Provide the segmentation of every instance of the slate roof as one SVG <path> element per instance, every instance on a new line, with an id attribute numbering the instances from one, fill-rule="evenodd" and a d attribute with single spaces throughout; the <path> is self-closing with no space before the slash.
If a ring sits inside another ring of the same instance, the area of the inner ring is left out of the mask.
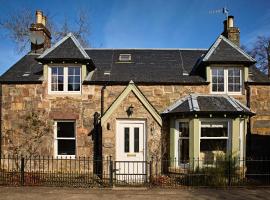
<path id="1" fill-rule="evenodd" d="M 66 60 L 70 60 L 75 61 L 75 60 L 79 61 L 83 61 L 85 60 L 89 62 L 90 58 L 83 48 L 74 36 L 74 35 L 70 33 L 65 37 L 54 45 L 54 46 L 49 49 L 48 49 L 41 55 L 37 58 L 38 60 L 42 62 L 47 61 L 55 61 L 59 60 L 61 61 Z"/>
<path id="2" fill-rule="evenodd" d="M 230 58 L 231 61 L 250 59 L 250 63 L 252 59 L 240 49 L 222 36 L 219 37 L 209 50 L 205 49 L 93 49 L 83 49 L 72 33 L 68 35 L 58 42 L 51 48 L 45 51 L 42 55 L 34 54 L 27 54 L 22 58 L 0 77 L 0 83 L 23 83 L 42 82 L 43 68 L 41 63 L 46 63 L 52 61 L 55 63 L 65 61 L 71 61 L 86 62 L 89 71 L 95 68 L 94 73 L 89 73 L 83 84 L 128 84 L 131 79 L 137 84 L 208 84 L 205 79 L 202 73 L 203 67 L 197 64 L 206 60 L 217 60 L 221 61 L 221 56 L 228 60 L 230 56 L 230 52 L 234 53 L 237 59 Z M 250 83 L 257 84 L 270 84 L 270 80 L 255 67 L 250 67 Z M 131 54 L 131 62 L 119 62 L 119 54 Z M 200 73 L 191 73 L 197 66 L 199 69 Z"/>
<path id="3" fill-rule="evenodd" d="M 209 48 L 209 50 L 203 59 L 204 62 L 242 62 L 255 63 L 256 61 L 250 56 L 246 53 L 240 48 L 232 42 L 226 38 L 224 36 L 220 35 L 213 45 Z"/>
<path id="4" fill-rule="evenodd" d="M 197 75 L 191 77 L 189 74 L 197 61 L 207 50 L 199 50 L 195 49 L 191 50 L 171 49 L 105 49 L 101 50 L 93 49 L 87 49 L 86 51 L 93 61 L 95 63 L 96 69 L 92 77 L 87 81 L 90 83 L 107 82 L 109 79 L 109 82 L 127 83 L 131 80 L 138 84 L 139 83 L 205 83 L 205 79 Z M 118 58 L 120 54 L 131 54 L 131 62 L 119 62 Z M 104 72 L 110 72 L 110 75 L 104 75 Z"/>
<path id="5" fill-rule="evenodd" d="M 191 94 L 179 100 L 169 107 L 162 113 L 163 115 L 186 114 L 237 114 L 254 115 L 254 113 L 248 108 L 240 102 L 234 98 L 230 96 L 226 95 L 211 95 Z"/>
<path id="6" fill-rule="evenodd" d="M 0 77 L 0 81 L 3 83 L 25 83 L 42 82 L 43 66 L 44 65 L 37 63 L 36 58 L 40 55 L 36 54 L 28 54 L 23 57 L 8 70 Z"/>

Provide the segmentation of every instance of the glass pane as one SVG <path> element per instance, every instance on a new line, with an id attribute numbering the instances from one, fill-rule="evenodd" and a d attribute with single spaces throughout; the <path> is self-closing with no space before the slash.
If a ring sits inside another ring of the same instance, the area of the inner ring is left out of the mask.
<path id="1" fill-rule="evenodd" d="M 201 152 L 212 152 L 213 154 L 213 151 L 221 151 L 225 153 L 226 151 L 227 143 L 227 139 L 201 139 L 200 148 L 201 148 Z"/>
<path id="2" fill-rule="evenodd" d="M 228 76 L 233 76 L 234 75 L 234 71 L 231 69 L 229 69 L 228 72 Z"/>
<path id="3" fill-rule="evenodd" d="M 69 76 L 68 79 L 68 83 L 71 83 L 71 85 L 74 81 L 74 77 L 73 76 Z"/>
<path id="4" fill-rule="evenodd" d="M 229 84 L 228 86 L 228 90 L 229 92 L 233 92 L 234 90 L 234 85 L 233 84 Z"/>
<path id="5" fill-rule="evenodd" d="M 235 77 L 234 80 L 235 83 L 240 83 L 240 77 Z"/>
<path id="6" fill-rule="evenodd" d="M 234 76 L 240 76 L 240 69 L 234 69 Z"/>
<path id="7" fill-rule="evenodd" d="M 223 78 L 224 74 L 224 70 L 222 69 L 218 69 L 218 76 L 222 76 Z"/>
<path id="8" fill-rule="evenodd" d="M 180 164 L 188 163 L 189 159 L 189 139 L 179 139 L 178 145 L 179 153 L 179 158 Z"/>
<path id="9" fill-rule="evenodd" d="M 213 69 L 212 72 L 212 76 L 217 76 L 218 72 L 217 73 L 217 69 Z"/>
<path id="10" fill-rule="evenodd" d="M 78 76 L 80 76 L 80 68 L 79 67 L 75 67 L 75 71 L 74 74 Z"/>
<path id="11" fill-rule="evenodd" d="M 58 90 L 56 91 L 63 91 L 64 89 L 64 85 L 62 84 L 58 84 Z"/>
<path id="12" fill-rule="evenodd" d="M 74 67 L 68 67 L 68 75 L 70 76 L 71 75 L 75 75 L 75 71 Z"/>
<path id="13" fill-rule="evenodd" d="M 212 91 L 216 92 L 217 90 L 218 89 L 217 84 L 212 84 Z"/>
<path id="14" fill-rule="evenodd" d="M 58 155 L 75 155 L 75 152 L 76 144 L 75 140 L 64 140 L 60 139 L 62 140 L 58 140 Z"/>
<path id="15" fill-rule="evenodd" d="M 55 84 L 51 84 L 51 91 L 57 91 L 57 86 L 59 85 Z"/>
<path id="16" fill-rule="evenodd" d="M 130 128 L 126 127 L 124 129 L 124 152 L 127 153 L 131 150 L 128 149 L 130 148 L 129 135 L 129 129 Z"/>
<path id="17" fill-rule="evenodd" d="M 224 90 L 224 84 L 218 84 L 218 90 L 219 92 L 223 92 Z"/>
<path id="18" fill-rule="evenodd" d="M 75 84 L 76 83 L 80 83 L 80 76 L 75 76 L 74 79 Z"/>
<path id="19" fill-rule="evenodd" d="M 58 83 L 59 83 L 63 84 L 64 80 L 64 77 L 62 76 L 58 76 Z"/>
<path id="20" fill-rule="evenodd" d="M 179 122 L 179 137 L 189 137 L 189 123 L 187 122 Z"/>
<path id="21" fill-rule="evenodd" d="M 203 161 L 204 164 L 214 164 L 214 161 L 221 159 L 224 159 L 227 149 L 227 140 L 225 139 L 215 139 L 211 140 L 207 139 L 201 139 L 200 146 L 200 156 Z"/>
<path id="22" fill-rule="evenodd" d="M 73 122 L 57 122 L 57 137 L 67 137 L 74 138 L 75 136 L 74 130 L 75 126 L 74 128 L 75 123 Z"/>
<path id="23" fill-rule="evenodd" d="M 139 152 L 139 128 L 137 127 L 135 128 L 134 129 L 134 152 Z"/>
<path id="24" fill-rule="evenodd" d="M 234 78 L 232 77 L 228 77 L 228 83 L 234 83 Z"/>
<path id="25" fill-rule="evenodd" d="M 218 77 L 218 83 L 223 83 L 224 81 L 224 77 Z"/>
<path id="26" fill-rule="evenodd" d="M 217 77 L 212 77 L 212 81 L 213 83 L 217 83 Z"/>
<path id="27" fill-rule="evenodd" d="M 53 67 L 51 68 L 52 74 L 53 75 L 57 75 L 57 67 Z"/>
<path id="28" fill-rule="evenodd" d="M 202 122 L 201 127 L 201 137 L 227 137 L 228 135 L 227 122 L 222 123 L 212 123 Z"/>
<path id="29" fill-rule="evenodd" d="M 63 70 L 64 72 L 64 68 L 62 67 L 57 67 L 58 71 L 58 75 L 63 75 L 64 74 Z"/>
<path id="30" fill-rule="evenodd" d="M 237 92 L 239 92 L 241 90 L 241 86 L 238 84 L 237 83 L 234 87 L 234 91 Z"/>
<path id="31" fill-rule="evenodd" d="M 80 84 L 68 84 L 68 91 L 80 91 Z"/>

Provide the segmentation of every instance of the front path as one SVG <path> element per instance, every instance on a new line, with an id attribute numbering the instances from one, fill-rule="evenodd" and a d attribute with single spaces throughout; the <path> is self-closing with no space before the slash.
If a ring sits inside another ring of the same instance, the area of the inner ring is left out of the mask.
<path id="1" fill-rule="evenodd" d="M 252 188 L 254 189 L 246 188 L 220 189 L 199 188 L 201 189 L 150 189 L 152 190 L 144 189 L 84 189 L 70 188 L 36 187 L 0 187 L 0 199 L 7 200 L 66 200 L 87 200 L 100 200 L 104 199 L 113 200 L 124 199 L 133 200 L 137 199 L 144 200 L 142 199 L 151 200 L 164 200 L 181 199 L 185 200 L 189 199 L 208 200 L 226 199 L 230 200 L 235 199 L 239 200 L 256 199 L 270 199 L 270 188 Z"/>

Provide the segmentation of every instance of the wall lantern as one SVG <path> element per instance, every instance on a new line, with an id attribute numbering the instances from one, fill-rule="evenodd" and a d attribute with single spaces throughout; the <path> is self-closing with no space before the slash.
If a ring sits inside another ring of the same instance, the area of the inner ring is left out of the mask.
<path id="1" fill-rule="evenodd" d="M 134 111 L 134 108 L 131 104 L 126 111 L 128 116 L 131 116 L 132 115 Z"/>

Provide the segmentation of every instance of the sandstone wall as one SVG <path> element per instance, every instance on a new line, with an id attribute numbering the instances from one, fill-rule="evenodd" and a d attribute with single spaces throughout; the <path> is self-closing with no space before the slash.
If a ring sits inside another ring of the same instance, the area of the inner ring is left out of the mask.
<path id="1" fill-rule="evenodd" d="M 18 85 L 6 84 L 2 85 L 2 132 L 4 136 L 7 131 L 16 131 L 19 123 L 23 123 L 24 116 L 31 109 L 45 111 L 44 120 L 48 120 L 52 122 L 58 119 L 76 119 L 77 156 L 93 156 L 93 142 L 91 134 L 93 133 L 93 116 L 95 112 L 100 112 L 100 93 L 102 86 L 92 85 L 83 85 L 82 91 L 82 95 L 49 95 L 47 91 L 47 85 L 45 81 L 43 84 L 32 84 Z M 166 107 L 170 105 L 179 99 L 191 93 L 196 93 L 209 94 L 209 86 L 205 85 L 195 86 L 167 85 L 161 85 L 147 86 L 137 86 L 158 112 L 164 111 Z M 131 118 L 142 119 L 146 120 L 149 129 L 153 125 L 156 131 L 155 135 L 158 140 L 169 132 L 168 127 L 164 126 L 161 129 L 137 99 L 131 94 L 110 118 L 111 130 L 106 131 L 106 127 L 103 127 L 104 132 L 103 139 L 105 156 L 110 155 L 114 156 L 114 143 L 109 144 L 114 137 L 115 131 L 115 119 L 120 118 L 127 119 L 126 110 L 127 106 L 134 105 L 135 109 L 134 114 Z M 105 90 L 104 101 L 105 112 L 126 87 L 122 85 L 107 86 Z M 49 139 L 41 145 L 39 154 L 53 156 L 53 140 Z M 3 141 L 3 148 L 4 152 L 8 152 L 8 141 Z M 245 95 L 240 96 L 235 97 L 245 104 Z M 147 155 L 151 156 L 156 149 L 151 147 Z M 152 136 L 149 135 L 149 144 L 150 146 Z M 47 134 L 52 138 L 53 132 Z M 105 148 L 106 145 L 110 147 Z"/>
<path id="2" fill-rule="evenodd" d="M 250 106 L 252 111 L 256 113 L 256 115 L 255 116 L 251 118 L 251 130 L 252 134 L 265 135 L 270 135 L 270 86 L 257 86 L 254 85 L 250 86 L 250 101 L 251 99 Z"/>

